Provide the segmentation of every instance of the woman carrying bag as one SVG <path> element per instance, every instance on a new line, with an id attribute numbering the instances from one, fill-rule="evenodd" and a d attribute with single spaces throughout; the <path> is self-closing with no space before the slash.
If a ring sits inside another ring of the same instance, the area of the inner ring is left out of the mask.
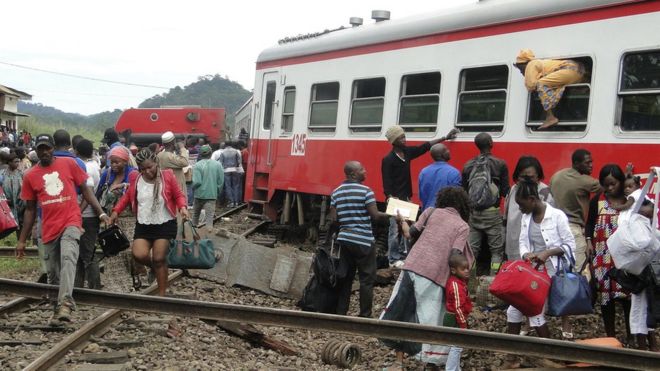
<path id="1" fill-rule="evenodd" d="M 133 257 L 140 263 L 151 266 L 155 273 L 158 286 L 158 292 L 159 296 L 165 296 L 167 288 L 167 257 L 170 240 L 175 238 L 177 233 L 177 210 L 184 219 L 189 219 L 185 196 L 171 170 L 161 170 L 155 153 L 148 149 L 143 149 L 136 156 L 139 173 L 134 172 L 129 175 L 129 185 L 127 191 L 114 208 L 111 217 L 111 223 L 115 222 L 120 214 L 129 204 L 137 220 L 132 248 Z"/>
<path id="2" fill-rule="evenodd" d="M 568 252 L 570 257 L 575 249 L 575 240 L 569 228 L 568 219 L 564 213 L 541 200 L 538 191 L 538 184 L 528 177 L 518 183 L 518 189 L 515 198 L 522 214 L 519 243 L 520 255 L 522 259 L 534 263 L 540 264 L 537 269 L 544 270 L 550 275 L 554 274 L 562 255 Z M 523 318 L 523 314 L 516 307 L 510 306 L 507 310 L 507 334 L 519 334 Z M 550 338 L 550 332 L 546 323 L 543 311 L 537 315 L 529 317 L 530 326 L 534 327 L 539 337 Z M 562 331 L 565 333 L 570 331 L 567 317 L 562 317 Z"/>

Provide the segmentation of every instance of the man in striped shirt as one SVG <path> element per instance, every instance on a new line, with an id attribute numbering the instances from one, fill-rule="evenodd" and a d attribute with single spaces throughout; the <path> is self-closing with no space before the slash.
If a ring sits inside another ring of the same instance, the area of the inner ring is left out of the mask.
<path id="1" fill-rule="evenodd" d="M 389 216 L 378 211 L 374 194 L 370 188 L 362 184 L 366 177 L 366 170 L 358 161 L 348 161 L 343 168 L 347 179 L 331 194 L 331 204 L 330 219 L 340 225 L 337 240 L 340 246 L 340 253 L 348 265 L 348 276 L 338 284 L 338 298 L 337 313 L 343 315 L 347 313 L 350 300 L 352 283 L 357 269 L 360 283 L 360 317 L 372 317 L 373 289 L 376 272 L 376 250 L 373 244 L 372 221 L 387 220 Z"/>

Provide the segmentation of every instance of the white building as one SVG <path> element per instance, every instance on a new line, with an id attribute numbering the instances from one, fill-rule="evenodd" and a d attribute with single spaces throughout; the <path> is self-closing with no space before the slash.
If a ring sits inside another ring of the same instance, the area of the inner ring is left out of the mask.
<path id="1" fill-rule="evenodd" d="M 9 130 L 17 131 L 17 117 L 30 117 L 27 114 L 19 113 L 17 108 L 19 100 L 31 100 L 32 96 L 24 92 L 15 89 L 0 85 L 0 126 L 7 128 Z"/>

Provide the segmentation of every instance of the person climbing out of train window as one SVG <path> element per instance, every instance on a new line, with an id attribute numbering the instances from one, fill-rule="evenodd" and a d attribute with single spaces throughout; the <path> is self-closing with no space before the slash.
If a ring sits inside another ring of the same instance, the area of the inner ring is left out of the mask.
<path id="1" fill-rule="evenodd" d="M 393 198 L 409 201 L 412 197 L 412 185 L 410 169 L 410 162 L 429 151 L 435 144 L 454 139 L 459 131 L 455 128 L 449 131 L 447 135 L 421 144 L 417 146 L 407 146 L 405 130 L 400 126 L 396 125 L 389 128 L 386 132 L 385 137 L 392 146 L 392 150 L 382 159 L 381 168 L 383 187 L 386 199 Z M 398 268 L 403 266 L 410 244 L 399 232 L 395 217 L 391 217 L 388 235 L 388 259 L 391 266 Z"/>
<path id="2" fill-rule="evenodd" d="M 79 252 L 79 241 L 81 236 L 82 218 L 75 187 L 80 188 L 83 197 L 103 222 L 110 223 L 109 219 L 94 196 L 93 192 L 87 184 L 88 176 L 71 157 L 55 157 L 53 154 L 55 146 L 52 136 L 45 134 L 41 134 L 36 137 L 36 148 L 40 163 L 25 174 L 21 191 L 21 198 L 27 203 L 24 215 L 24 225 L 17 243 L 16 252 L 18 259 L 24 256 L 26 240 L 35 221 L 37 203 L 41 209 L 41 232 L 48 274 L 48 283 L 60 285 L 55 312 L 50 321 L 51 325 L 59 325 L 64 321 L 71 321 L 71 311 L 75 309 L 75 303 L 72 295 Z"/>
<path id="3" fill-rule="evenodd" d="M 500 211 L 500 200 L 508 195 L 510 188 L 508 181 L 509 177 L 508 167 L 503 160 L 492 155 L 493 143 L 492 137 L 487 133 L 480 133 L 475 137 L 474 142 L 480 153 L 464 165 L 462 172 L 462 184 L 469 196 L 473 208 L 469 219 L 470 231 L 469 242 L 474 254 L 478 258 L 481 251 L 482 243 L 485 236 L 491 253 L 490 270 L 490 275 L 494 275 L 498 271 L 503 258 L 504 242 L 503 220 Z"/>
<path id="4" fill-rule="evenodd" d="M 161 169 L 171 169 L 181 190 L 186 198 L 186 180 L 183 169 L 189 165 L 188 152 L 183 142 L 177 143 L 174 135 L 170 130 L 162 134 L 161 138 L 163 146 L 163 150 L 157 154 L 158 164 Z"/>
<path id="5" fill-rule="evenodd" d="M 245 128 L 241 128 L 241 129 L 238 136 L 238 140 L 244 142 L 242 143 L 247 143 L 249 139 L 249 135 Z"/>
<path id="6" fill-rule="evenodd" d="M 348 161 L 344 166 L 345 181 L 333 191 L 331 197 L 330 218 L 331 222 L 340 224 L 337 242 L 340 246 L 340 252 L 342 259 L 346 259 L 348 263 L 347 277 L 337 284 L 337 314 L 344 315 L 348 312 L 353 280 L 357 269 L 360 284 L 359 295 L 359 301 L 360 305 L 359 316 L 370 318 L 372 314 L 373 298 L 373 287 L 376 275 L 376 251 L 372 229 L 372 221 L 383 221 L 390 217 L 386 214 L 378 211 L 374 194 L 370 188 L 362 184 L 366 178 L 366 171 L 360 162 L 354 161 Z"/>
<path id="7" fill-rule="evenodd" d="M 419 197 L 422 203 L 422 211 L 429 207 L 435 206 L 435 199 L 438 192 L 445 187 L 454 186 L 461 186 L 461 175 L 458 169 L 448 163 L 451 157 L 450 151 L 443 143 L 438 143 L 431 147 L 430 153 L 434 162 L 422 169 L 419 175 Z"/>
<path id="8" fill-rule="evenodd" d="M 241 181 L 244 171 L 242 165 L 241 153 L 238 149 L 234 148 L 235 144 L 234 142 L 226 142 L 225 146 L 218 160 L 224 169 L 224 193 L 229 207 L 234 207 L 242 203 L 241 185 Z"/>
<path id="9" fill-rule="evenodd" d="M 560 259 L 564 259 L 563 264 L 570 264 L 567 257 L 574 256 L 575 246 L 575 241 L 569 227 L 568 218 L 562 211 L 555 208 L 542 200 L 538 192 L 538 183 L 526 176 L 522 181 L 518 182 L 515 200 L 522 213 L 519 242 L 519 254 L 522 259 L 535 263 L 541 263 L 537 269 L 544 270 L 551 276 L 555 274 Z M 511 304 L 507 310 L 507 333 L 516 335 L 520 333 L 523 314 Z M 538 337 L 550 338 L 550 332 L 544 316 L 545 306 L 543 312 L 528 318 L 530 326 L 535 328 Z M 519 364 L 517 357 L 508 355 L 507 361 L 514 364 Z M 567 317 L 562 317 L 563 331 L 568 323 Z M 517 368 L 510 364 L 506 368 Z"/>
<path id="10" fill-rule="evenodd" d="M 577 61 L 571 60 L 537 59 L 534 54 L 530 49 L 523 49 L 518 53 L 514 66 L 524 75 L 525 85 L 528 91 L 537 93 L 546 114 L 545 121 L 537 128 L 540 130 L 549 128 L 557 124 L 560 120 L 554 115 L 553 110 L 559 102 L 567 85 L 578 83 L 582 81 L 585 73 L 585 69 L 583 65 Z"/>
<path id="11" fill-rule="evenodd" d="M 205 222 L 207 231 L 211 233 L 213 229 L 213 220 L 215 212 L 216 202 L 218 195 L 223 191 L 224 176 L 224 172 L 222 167 L 219 162 L 211 160 L 212 151 L 210 145 L 204 145 L 200 148 L 199 155 L 199 159 L 194 166 L 192 185 L 194 192 L 193 215 L 192 217 L 193 225 L 198 226 L 200 217 L 201 210 L 205 210 Z"/>
<path id="12" fill-rule="evenodd" d="M 148 149 L 142 149 L 135 158 L 140 172 L 131 172 L 129 176 L 129 185 L 126 192 L 113 209 L 110 221 L 113 225 L 124 209 L 130 205 L 133 213 L 136 217 L 136 221 L 132 252 L 136 261 L 152 268 L 155 273 L 159 296 L 165 296 L 167 289 L 167 279 L 168 271 L 166 259 L 170 240 L 175 238 L 177 233 L 177 222 L 176 217 L 178 212 L 184 220 L 189 218 L 185 196 L 174 175 L 170 169 L 161 169 L 158 164 L 157 155 Z"/>
<path id="13" fill-rule="evenodd" d="M 572 155 L 572 167 L 560 170 L 552 176 L 550 183 L 551 193 L 555 201 L 557 208 L 561 210 L 568 216 L 570 228 L 576 243 L 576 249 L 575 254 L 576 266 L 581 268 L 590 250 L 587 247 L 591 240 L 592 236 L 585 236 L 585 224 L 589 207 L 590 194 L 601 191 L 601 187 L 599 182 L 591 176 L 593 168 L 593 160 L 590 152 L 585 149 L 576 149 Z"/>

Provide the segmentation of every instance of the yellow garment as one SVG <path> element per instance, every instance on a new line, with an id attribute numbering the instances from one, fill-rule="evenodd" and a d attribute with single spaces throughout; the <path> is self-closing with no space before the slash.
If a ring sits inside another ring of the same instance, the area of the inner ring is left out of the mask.
<path id="1" fill-rule="evenodd" d="M 535 55 L 534 54 L 530 49 L 521 49 L 519 53 L 516 58 L 516 64 L 529 62 L 535 59 Z"/>
<path id="2" fill-rule="evenodd" d="M 537 59 L 529 62 L 525 70 L 525 86 L 530 91 L 536 91 L 539 83 L 549 88 L 558 88 L 581 81 L 583 74 L 572 69 L 566 69 L 566 67 L 576 63 L 570 60 L 545 60 Z"/>

